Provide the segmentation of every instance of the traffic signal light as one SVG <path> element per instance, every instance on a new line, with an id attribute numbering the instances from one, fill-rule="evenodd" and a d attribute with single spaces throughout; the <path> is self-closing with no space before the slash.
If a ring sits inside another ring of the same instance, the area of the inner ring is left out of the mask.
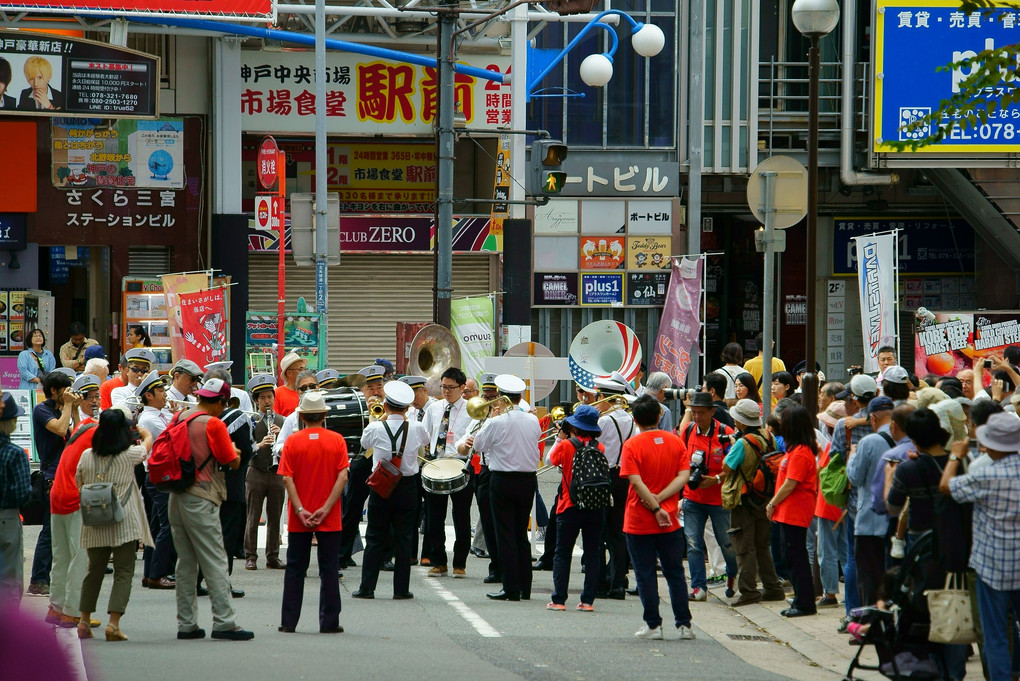
<path id="1" fill-rule="evenodd" d="M 558 140 L 544 139 L 539 139 L 532 142 L 531 157 L 532 195 L 556 195 L 562 192 L 567 176 L 566 172 L 562 170 L 562 163 L 566 159 L 568 151 L 567 146 Z"/>

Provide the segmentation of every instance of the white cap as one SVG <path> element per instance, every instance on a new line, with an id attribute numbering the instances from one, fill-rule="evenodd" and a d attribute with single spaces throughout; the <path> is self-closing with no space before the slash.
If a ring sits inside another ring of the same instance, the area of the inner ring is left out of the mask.
<path id="1" fill-rule="evenodd" d="M 408 407 L 415 399 L 414 389 L 407 384 L 398 380 L 385 382 L 383 389 L 386 402 L 398 409 L 402 409 Z"/>
<path id="2" fill-rule="evenodd" d="M 155 362 L 156 358 L 153 352 L 146 348 L 133 348 L 126 351 L 125 358 L 130 362 L 135 362 L 144 363 L 150 365 Z"/>
<path id="3" fill-rule="evenodd" d="M 135 389 L 135 395 L 139 397 L 148 392 L 156 387 L 165 387 L 162 377 L 157 371 L 152 371 L 144 377 Z"/>
<path id="4" fill-rule="evenodd" d="M 72 391 L 79 393 L 85 393 L 92 390 L 100 388 L 99 378 L 91 374 L 82 374 L 75 379 L 72 385 Z"/>
<path id="5" fill-rule="evenodd" d="M 383 366 L 374 364 L 369 366 L 365 367 L 358 371 L 358 373 L 366 378 L 366 381 L 375 380 L 382 380 L 386 370 Z"/>
<path id="6" fill-rule="evenodd" d="M 623 394 L 627 392 L 626 387 L 614 378 L 606 378 L 598 377 L 594 379 L 594 384 L 596 389 L 601 392 L 611 394 Z"/>
<path id="7" fill-rule="evenodd" d="M 220 361 L 208 363 L 205 367 L 205 371 L 208 372 L 218 369 L 229 371 L 232 366 L 233 361 L 229 360 L 224 361 Z"/>
<path id="8" fill-rule="evenodd" d="M 887 368 L 883 375 L 883 382 L 902 384 L 907 384 L 909 379 L 908 373 L 903 367 L 896 365 Z"/>
<path id="9" fill-rule="evenodd" d="M 524 393 L 527 388 L 526 382 L 514 375 L 510 374 L 501 374 L 496 376 L 495 383 L 499 392 L 504 394 L 513 395 L 519 395 Z"/>

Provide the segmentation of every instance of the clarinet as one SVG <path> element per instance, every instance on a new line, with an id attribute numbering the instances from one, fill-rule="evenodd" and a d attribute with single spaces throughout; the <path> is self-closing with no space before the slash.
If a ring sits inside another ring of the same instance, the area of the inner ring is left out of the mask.
<path id="1" fill-rule="evenodd" d="M 272 434 L 271 429 L 275 424 L 275 414 L 270 406 L 266 411 L 263 418 L 267 425 L 267 433 Z M 270 472 L 274 472 L 278 469 L 279 461 L 275 453 L 272 457 L 272 462 L 270 466 Z M 280 433 L 278 431 L 273 437 L 274 445 Z"/>

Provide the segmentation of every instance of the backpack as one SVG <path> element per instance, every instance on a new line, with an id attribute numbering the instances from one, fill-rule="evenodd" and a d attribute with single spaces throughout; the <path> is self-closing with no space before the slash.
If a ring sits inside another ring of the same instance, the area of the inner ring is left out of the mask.
<path id="1" fill-rule="evenodd" d="M 743 465 L 739 466 L 724 482 L 722 493 L 722 505 L 725 510 L 733 510 L 745 500 L 751 508 L 762 510 L 774 495 L 776 478 L 780 464 L 785 453 L 777 450 L 765 452 L 771 442 L 758 432 L 744 434 L 743 438 L 746 453 L 748 449 L 759 459 L 749 480 L 743 471 Z"/>
<path id="2" fill-rule="evenodd" d="M 582 510 L 597 510 L 612 507 L 612 483 L 608 462 L 603 452 L 598 449 L 597 442 L 594 438 L 586 445 L 574 436 L 569 439 L 575 450 L 572 461 L 572 473 L 569 488 L 569 496 L 572 504 Z"/>
<path id="3" fill-rule="evenodd" d="M 888 514 L 885 503 L 885 475 L 888 464 L 883 458 L 885 465 L 881 465 L 877 467 L 869 489 L 871 494 L 871 510 L 876 514 L 880 516 L 887 516 Z M 890 449 L 896 447 L 896 443 L 888 433 L 881 432 L 877 434 L 882 436 L 890 446 Z"/>
<path id="4" fill-rule="evenodd" d="M 161 491 L 184 491 L 195 483 L 196 474 L 213 458 L 211 454 L 197 469 L 193 461 L 188 427 L 191 421 L 205 414 L 197 412 L 181 420 L 181 413 L 176 414 L 172 421 L 154 441 L 148 461 L 148 479 Z"/>
<path id="5" fill-rule="evenodd" d="M 831 450 L 829 463 L 819 471 L 819 489 L 826 503 L 839 508 L 845 508 L 849 500 L 849 481 L 846 470 L 846 466 L 843 453 L 836 450 Z"/>

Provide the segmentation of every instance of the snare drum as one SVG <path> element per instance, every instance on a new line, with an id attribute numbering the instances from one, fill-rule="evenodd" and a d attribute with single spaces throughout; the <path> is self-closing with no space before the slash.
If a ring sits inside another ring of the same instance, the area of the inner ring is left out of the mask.
<path id="1" fill-rule="evenodd" d="M 321 391 L 326 405 L 329 409 L 325 418 L 324 427 L 343 436 L 346 442 L 349 454 L 354 455 L 362 452 L 361 439 L 364 428 L 369 422 L 370 413 L 365 398 L 361 392 L 348 386 Z"/>
<path id="2" fill-rule="evenodd" d="M 455 458 L 442 458 L 426 462 L 421 467 L 422 486 L 426 491 L 434 494 L 447 495 L 453 494 L 462 490 L 468 485 L 469 477 L 466 462 Z"/>

